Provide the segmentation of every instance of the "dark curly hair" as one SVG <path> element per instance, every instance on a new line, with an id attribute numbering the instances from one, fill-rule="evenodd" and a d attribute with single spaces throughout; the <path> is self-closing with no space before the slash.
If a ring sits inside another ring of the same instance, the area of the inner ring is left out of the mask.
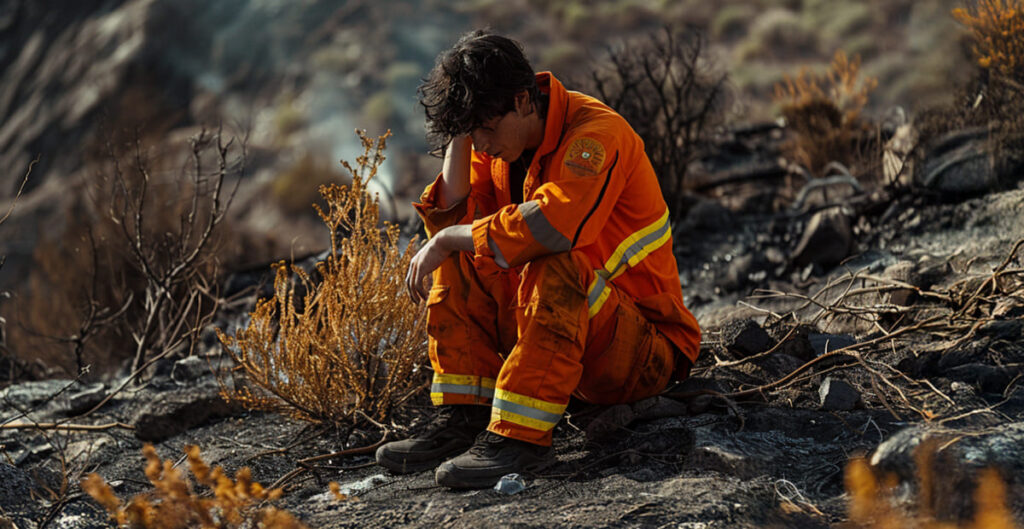
<path id="1" fill-rule="evenodd" d="M 450 49 L 439 55 L 433 69 L 418 89 L 419 102 L 425 108 L 427 139 L 435 156 L 443 156 L 445 146 L 456 136 L 469 133 L 486 121 L 514 110 L 514 96 L 525 90 L 529 93 L 531 102 L 539 102 L 539 94 L 533 69 L 523 54 L 522 46 L 515 41 L 480 29 L 466 34 Z"/>

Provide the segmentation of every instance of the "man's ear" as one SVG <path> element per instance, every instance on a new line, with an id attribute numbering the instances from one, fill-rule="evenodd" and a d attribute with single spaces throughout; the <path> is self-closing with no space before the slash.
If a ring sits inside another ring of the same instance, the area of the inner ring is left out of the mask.
<path id="1" fill-rule="evenodd" d="M 516 110 L 520 117 L 525 117 L 531 114 L 534 110 L 534 106 L 530 100 L 529 91 L 523 90 L 515 95 L 514 101 Z"/>

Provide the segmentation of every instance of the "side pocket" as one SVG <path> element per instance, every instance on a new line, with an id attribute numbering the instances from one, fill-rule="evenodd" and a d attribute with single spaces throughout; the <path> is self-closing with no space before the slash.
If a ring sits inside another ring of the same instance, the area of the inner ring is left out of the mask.
<path id="1" fill-rule="evenodd" d="M 460 322 L 454 312 L 445 302 L 450 292 L 450 285 L 433 285 L 429 291 L 426 303 L 428 309 L 427 320 L 427 330 L 429 337 L 436 341 L 444 343 L 448 346 L 460 345 L 464 339 L 464 331 Z"/>

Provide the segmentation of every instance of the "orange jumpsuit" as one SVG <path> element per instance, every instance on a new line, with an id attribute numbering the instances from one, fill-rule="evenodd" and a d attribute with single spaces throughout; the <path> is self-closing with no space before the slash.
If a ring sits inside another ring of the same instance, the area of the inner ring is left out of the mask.
<path id="1" fill-rule="evenodd" d="M 430 236 L 452 224 L 472 224 L 475 253 L 457 252 L 434 272 L 428 303 L 429 354 L 435 372 L 430 396 L 435 404 L 491 404 L 491 432 L 542 445 L 551 443 L 551 433 L 572 395 L 592 403 L 632 402 L 661 392 L 673 376 L 684 377 L 699 351 L 700 331 L 696 320 L 685 307 L 672 245 L 667 208 L 641 140 L 622 117 L 592 97 L 566 90 L 551 73 L 538 73 L 537 84 L 549 97 L 544 136 L 525 175 L 522 204 L 511 203 L 509 164 L 476 151 L 472 152 L 469 197 L 444 211 L 437 207 L 441 176 L 427 187 L 416 206 Z M 508 264 L 508 269 L 496 265 L 492 244 Z"/>

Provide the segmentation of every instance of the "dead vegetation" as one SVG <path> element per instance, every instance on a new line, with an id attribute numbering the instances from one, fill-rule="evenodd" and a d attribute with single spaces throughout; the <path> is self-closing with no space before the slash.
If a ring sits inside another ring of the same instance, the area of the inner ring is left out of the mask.
<path id="1" fill-rule="evenodd" d="M 161 460 L 153 446 L 148 444 L 142 449 L 146 461 L 145 474 L 155 489 L 151 492 L 137 495 L 126 502 L 116 496 L 110 486 L 98 474 L 90 474 L 81 483 L 82 488 L 108 511 L 119 527 L 154 529 L 181 529 L 199 527 L 206 529 L 257 527 L 280 529 L 298 529 L 307 527 L 289 513 L 264 504 L 279 498 L 282 493 L 280 489 L 266 489 L 252 480 L 250 469 L 242 467 L 231 480 L 220 467 L 212 468 L 203 461 L 198 446 L 186 445 L 185 450 L 190 472 L 197 483 L 209 489 L 209 494 L 199 494 L 171 460 Z"/>
<path id="2" fill-rule="evenodd" d="M 685 217 L 688 191 L 687 167 L 722 120 L 726 99 L 726 76 L 715 71 L 706 50 L 706 42 L 702 33 L 692 27 L 686 32 L 667 29 L 642 41 L 628 43 L 608 50 L 608 67 L 593 71 L 587 91 L 592 93 L 624 117 L 644 141 L 645 150 L 659 179 L 664 197 L 675 220 Z"/>
<path id="3" fill-rule="evenodd" d="M 44 369 L 58 368 L 78 377 L 92 367 L 100 374 L 131 358 L 131 371 L 136 374 L 149 359 L 174 352 L 191 352 L 198 342 L 198 334 L 217 308 L 217 284 L 223 260 L 231 260 L 237 240 L 225 221 L 235 184 L 244 169 L 245 143 L 225 139 L 220 131 L 202 130 L 191 139 L 186 160 L 175 156 L 173 148 L 161 150 L 145 146 L 138 135 L 126 146 L 108 141 L 97 184 L 81 182 L 72 189 L 73 196 L 67 217 L 77 221 L 53 230 L 51 238 L 37 245 L 34 256 L 36 264 L 24 288 L 14 296 L 15 324 L 12 333 L 15 354 L 41 360 Z"/>
<path id="4" fill-rule="evenodd" d="M 831 163 L 841 163 L 852 175 L 862 178 L 869 176 L 877 168 L 877 141 L 872 136 L 872 128 L 862 118 L 862 112 L 868 103 L 870 94 L 877 86 L 877 79 L 862 76 L 860 56 L 849 57 L 840 49 L 835 54 L 828 70 L 823 75 L 813 73 L 805 67 L 795 76 L 786 75 L 783 82 L 775 85 L 775 102 L 781 106 L 781 113 L 792 138 L 783 146 L 784 156 L 809 177 L 817 178 L 826 177 Z M 876 150 L 869 149 L 873 143 Z"/>
<path id="5" fill-rule="evenodd" d="M 388 223 L 380 224 L 378 200 L 365 189 L 384 160 L 386 134 L 375 141 L 359 132 L 366 152 L 352 165 L 342 162 L 352 177 L 351 186 L 327 185 L 320 188 L 327 209 L 315 206 L 330 235 L 330 251 L 312 274 L 296 266 L 275 265 L 275 297 L 258 301 L 248 324 L 231 335 L 218 331 L 225 350 L 242 369 L 247 383 L 230 390 L 225 384 L 224 395 L 251 408 L 284 412 L 307 421 L 337 423 L 354 422 L 363 418 L 382 421 L 424 387 L 426 358 L 425 309 L 412 304 L 405 292 L 403 277 L 416 247 L 414 239 L 402 250 L 399 226 Z"/>

